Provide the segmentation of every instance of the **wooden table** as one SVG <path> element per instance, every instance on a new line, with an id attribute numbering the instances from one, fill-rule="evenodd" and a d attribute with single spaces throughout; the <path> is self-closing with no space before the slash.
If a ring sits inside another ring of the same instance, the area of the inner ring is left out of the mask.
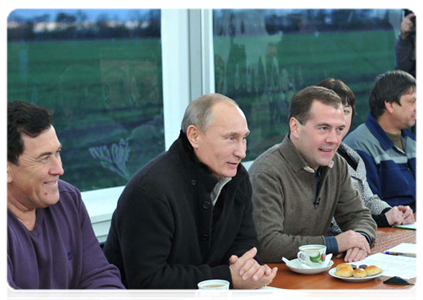
<path id="1" fill-rule="evenodd" d="M 315 275 L 303 275 L 292 272 L 284 263 L 278 264 L 269 264 L 270 267 L 278 266 L 278 273 L 270 286 L 287 289 L 371 289 L 408 289 L 414 285 L 391 285 L 382 283 L 390 277 L 381 276 L 373 280 L 357 283 L 346 282 L 332 277 L 326 272 Z M 377 231 L 377 237 L 372 249 L 372 254 L 382 252 L 395 246 L 401 243 L 416 243 L 416 230 L 410 230 L 391 228 L 379 228 Z M 333 267 L 344 261 L 343 259 L 335 258 Z M 415 283 L 417 278 L 406 280 L 411 283 Z"/>

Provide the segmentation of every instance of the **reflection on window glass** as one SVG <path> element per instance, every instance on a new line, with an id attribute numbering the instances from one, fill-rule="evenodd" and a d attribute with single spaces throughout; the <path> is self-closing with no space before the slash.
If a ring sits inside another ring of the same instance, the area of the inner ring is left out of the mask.
<path id="1" fill-rule="evenodd" d="M 269 147 L 281 141 L 281 137 L 288 132 L 287 112 L 292 95 L 307 86 L 316 84 L 328 77 L 333 77 L 344 81 L 355 93 L 357 100 L 357 112 L 352 129 L 365 120 L 368 112 L 368 95 L 376 75 L 395 68 L 394 49 L 396 34 L 394 27 L 398 28 L 401 21 L 401 10 L 304 10 L 213 10 L 213 26 L 215 62 L 215 90 L 236 100 L 246 114 L 251 132 L 248 141 L 248 151 L 246 160 L 253 160 Z"/>
<path id="2" fill-rule="evenodd" d="M 62 159 L 65 172 L 63 179 L 75 185 L 82 191 L 125 185 L 130 177 L 147 162 L 164 150 L 164 135 L 160 27 L 160 10 L 43 10 L 15 10 L 8 16 L 8 101 L 17 100 L 24 100 L 46 107 L 54 112 L 54 125 L 63 147 Z"/>

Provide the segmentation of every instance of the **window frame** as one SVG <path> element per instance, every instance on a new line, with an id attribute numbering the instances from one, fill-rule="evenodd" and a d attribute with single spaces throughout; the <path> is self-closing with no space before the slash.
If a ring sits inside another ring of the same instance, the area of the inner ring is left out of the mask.
<path id="1" fill-rule="evenodd" d="M 213 39 L 213 9 L 161 9 L 162 70 L 165 146 L 166 151 L 179 136 L 180 126 L 185 110 L 190 101 L 202 95 L 215 92 L 214 52 Z M 104 242 L 110 226 L 110 221 L 120 195 L 125 186 L 120 186 L 104 189 L 82 192 L 82 197 L 86 205 L 97 236 L 100 242 Z M 254 161 L 244 161 L 243 165 L 248 169 Z M 398 31 L 400 24 L 393 30 Z"/>
<path id="2" fill-rule="evenodd" d="M 179 136 L 181 122 L 186 108 L 189 102 L 204 94 L 215 92 L 214 69 L 213 28 L 213 9 L 161 9 L 162 74 L 164 117 L 165 147 L 167 151 L 171 145 Z M 96 236 L 100 243 L 105 243 L 110 226 L 110 222 L 118 200 L 125 186 L 117 186 L 108 188 L 81 192 L 82 198 L 87 208 Z M 252 162 L 247 162 L 245 166 L 249 166 Z"/>

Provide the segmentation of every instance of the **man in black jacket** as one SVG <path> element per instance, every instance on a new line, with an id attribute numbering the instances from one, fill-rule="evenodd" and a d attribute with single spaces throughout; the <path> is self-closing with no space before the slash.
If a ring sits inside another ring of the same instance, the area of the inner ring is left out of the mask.
<path id="1" fill-rule="evenodd" d="M 257 254 L 258 241 L 252 215 L 252 190 L 248 175 L 241 162 L 246 153 L 246 138 L 249 133 L 246 119 L 243 113 L 234 101 L 220 94 L 204 95 L 189 104 L 184 116 L 180 136 L 167 151 L 160 155 L 145 166 L 131 179 L 121 196 L 113 216 L 110 231 L 104 249 L 107 258 L 121 270 L 124 284 L 129 288 L 154 288 L 195 289 L 198 282 L 208 279 L 227 279 L 233 288 L 259 288 L 272 282 L 278 269 L 259 264 Z"/>

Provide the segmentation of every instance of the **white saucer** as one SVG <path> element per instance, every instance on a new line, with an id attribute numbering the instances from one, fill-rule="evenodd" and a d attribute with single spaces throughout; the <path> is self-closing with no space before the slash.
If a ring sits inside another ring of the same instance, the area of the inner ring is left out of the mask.
<path id="1" fill-rule="evenodd" d="M 331 260 L 326 267 L 320 268 L 303 268 L 301 262 L 298 261 L 298 259 L 293 259 L 291 260 L 290 260 L 289 264 L 286 264 L 288 268 L 292 271 L 300 274 L 304 274 L 309 275 L 318 274 L 326 271 L 330 269 L 332 266 L 334 262 Z"/>
<path id="2" fill-rule="evenodd" d="M 380 273 L 376 275 L 371 276 L 367 276 L 363 278 L 347 277 L 342 277 L 335 275 L 336 269 L 337 268 L 333 268 L 328 272 L 332 277 L 337 278 L 345 281 L 352 282 L 363 282 L 368 281 L 383 275 L 383 271 Z"/>

